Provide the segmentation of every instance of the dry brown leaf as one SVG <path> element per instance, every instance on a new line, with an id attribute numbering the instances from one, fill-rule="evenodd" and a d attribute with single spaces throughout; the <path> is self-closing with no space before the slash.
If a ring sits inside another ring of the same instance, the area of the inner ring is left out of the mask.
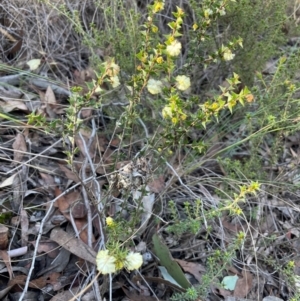
<path id="1" fill-rule="evenodd" d="M 6 187 L 12 185 L 14 182 L 15 177 L 19 174 L 17 173 L 15 174 L 14 174 L 8 178 L 3 181 L 0 185 L 0 188 Z"/>
<path id="2" fill-rule="evenodd" d="M 90 81 L 93 79 L 96 79 L 96 76 L 94 71 L 91 67 L 87 67 L 86 69 L 78 71 L 79 70 L 75 70 L 74 73 L 76 81 L 77 79 L 76 83 L 80 85 L 81 84 L 85 84 L 85 82 Z"/>
<path id="3" fill-rule="evenodd" d="M 48 104 L 57 104 L 56 98 L 54 93 L 51 87 L 52 86 L 48 86 L 45 94 L 45 102 Z"/>
<path id="4" fill-rule="evenodd" d="M 87 87 L 86 82 L 93 81 L 91 80 L 96 79 L 96 77 L 95 73 L 92 68 L 88 67 L 87 69 L 83 70 L 75 70 L 73 74 L 74 74 L 74 85 L 76 86 L 80 86 L 82 87 L 82 91 L 79 93 L 82 94 L 82 95 L 87 93 L 88 92 L 88 88 Z"/>
<path id="5" fill-rule="evenodd" d="M 75 139 L 76 145 L 77 145 L 81 152 L 85 159 L 86 154 L 86 150 L 84 145 L 84 141 L 86 145 L 87 145 L 90 139 L 92 132 L 92 130 L 88 128 L 81 128 L 80 131 L 81 136 L 76 134 Z M 104 149 L 104 144 L 106 140 L 98 135 L 96 135 L 93 139 L 93 140 L 89 147 L 88 151 L 91 158 L 95 158 L 95 157 L 99 152 L 103 152 L 105 148 Z"/>
<path id="6" fill-rule="evenodd" d="M 7 251 L 1 250 L 0 251 L 0 257 L 3 261 L 5 264 L 9 274 L 10 279 L 14 278 L 13 277 L 13 271 L 12 269 L 10 256 L 9 256 Z"/>
<path id="7" fill-rule="evenodd" d="M 188 262 L 183 260 L 175 259 L 185 272 L 192 274 L 197 280 L 201 284 L 203 272 L 204 274 L 206 270 L 201 264 L 200 264 L 192 262 Z"/>
<path id="8" fill-rule="evenodd" d="M 229 266 L 227 270 L 228 273 L 230 274 L 230 273 L 234 275 L 241 276 L 242 276 L 242 275 L 239 270 L 235 267 L 233 266 Z"/>
<path id="9" fill-rule="evenodd" d="M 13 286 L 11 285 L 9 286 L 8 286 L 2 290 L 0 292 L 0 300 L 4 300 L 4 298 L 9 292 Z"/>
<path id="10" fill-rule="evenodd" d="M 116 170 L 118 170 L 122 168 L 131 162 L 132 161 L 127 161 L 129 160 L 125 161 L 120 161 L 116 163 Z"/>
<path id="11" fill-rule="evenodd" d="M 78 219 L 84 219 L 86 217 L 87 213 L 86 205 L 84 204 L 83 200 L 79 200 L 73 205 L 72 206 L 70 211 L 71 213 L 73 218 Z"/>
<path id="12" fill-rule="evenodd" d="M 62 214 L 69 214 L 70 210 L 70 207 L 75 203 L 81 199 L 81 196 L 79 192 L 74 190 L 75 191 L 70 192 L 69 194 L 60 196 L 57 200 L 56 203 L 58 207 Z M 55 190 L 55 195 L 56 197 L 62 194 L 62 193 L 58 187 L 56 187 Z M 69 215 L 67 218 L 69 219 Z"/>
<path id="13" fill-rule="evenodd" d="M 71 213 L 73 218 L 76 219 L 82 219 L 86 216 L 87 212 L 86 207 L 82 200 L 81 201 L 81 196 L 79 192 L 78 191 L 74 191 L 70 193 L 59 199 L 58 200 L 58 206 L 60 211 L 64 214 L 66 218 L 70 219 L 69 213 Z"/>
<path id="14" fill-rule="evenodd" d="M 40 172 L 40 175 L 43 181 L 43 185 L 45 189 L 54 189 L 54 188 L 56 185 L 55 181 L 53 176 L 46 173 L 44 173 Z"/>
<path id="15" fill-rule="evenodd" d="M 64 173 L 66 177 L 70 180 L 74 181 L 75 183 L 79 183 L 80 181 L 80 180 L 76 174 L 65 166 L 61 164 L 58 164 L 60 168 Z"/>
<path id="16" fill-rule="evenodd" d="M 35 241 L 31 243 L 38 248 L 37 250 L 39 254 L 42 253 L 47 253 L 47 254 L 50 258 L 54 258 L 58 255 L 59 251 L 59 245 L 51 240 L 45 240 L 39 242 L 38 246 L 36 246 L 36 242 Z"/>
<path id="17" fill-rule="evenodd" d="M 75 136 L 75 141 L 76 145 L 79 149 L 81 153 L 84 157 L 85 158 L 87 156 L 85 146 L 86 145 L 88 144 L 88 138 L 86 136 L 82 135 L 82 138 L 78 135 Z M 91 151 L 91 147 L 88 151 L 88 155 L 92 158 L 94 158 L 95 155 L 96 154 Z M 84 138 L 84 142 L 83 140 Z"/>
<path id="18" fill-rule="evenodd" d="M 28 236 L 29 222 L 26 210 L 22 209 L 20 215 L 21 233 L 21 243 L 22 247 L 26 246 L 28 242 Z"/>
<path id="19" fill-rule="evenodd" d="M 81 111 L 81 117 L 84 119 L 88 118 L 92 116 L 93 110 L 92 108 L 83 108 Z"/>
<path id="20" fill-rule="evenodd" d="M 41 90 L 34 86 L 32 87 L 38 94 L 41 102 L 43 103 L 47 102 L 45 100 L 45 92 L 41 91 Z"/>
<path id="21" fill-rule="evenodd" d="M 102 156 L 102 159 L 105 164 L 110 164 L 114 163 L 113 154 L 114 156 L 115 151 L 113 149 L 109 148 L 107 148 Z"/>
<path id="22" fill-rule="evenodd" d="M 221 287 L 215 287 L 214 290 L 216 292 L 220 295 L 226 298 L 230 296 L 232 296 L 232 292 Z"/>
<path id="23" fill-rule="evenodd" d="M 27 112 L 28 110 L 28 109 L 24 102 L 18 100 L 14 100 L 10 99 L 9 102 L 6 102 L 0 101 L 0 106 L 4 113 L 8 113 L 14 110 L 19 110 Z"/>
<path id="24" fill-rule="evenodd" d="M 243 231 L 243 229 L 240 224 L 233 224 L 229 222 L 227 218 L 223 218 L 225 219 L 222 219 L 222 223 L 224 227 L 225 228 L 235 233 L 237 233 L 241 231 Z"/>
<path id="25" fill-rule="evenodd" d="M 14 161 L 17 162 L 21 162 L 23 158 L 24 154 L 27 150 L 27 147 L 26 142 L 24 136 L 20 133 L 18 133 L 14 142 L 12 146 L 14 150 Z"/>
<path id="26" fill-rule="evenodd" d="M 69 251 L 73 254 L 91 263 L 96 265 L 96 252 L 83 242 L 80 239 L 74 238 L 74 236 L 58 228 L 54 228 L 51 232 L 50 238 L 61 246 Z"/>
<path id="27" fill-rule="evenodd" d="M 92 290 L 88 292 L 83 295 L 81 299 L 83 301 L 96 301 L 97 299 L 95 293 L 95 292 L 96 291 Z M 124 299 L 123 301 L 125 301 Z"/>
<path id="28" fill-rule="evenodd" d="M 235 297 L 240 298 L 244 298 L 248 294 L 252 287 L 253 276 L 252 275 L 249 271 L 246 271 L 245 268 L 242 272 L 243 277 L 238 279 L 237 281 L 233 295 Z"/>
<path id="29" fill-rule="evenodd" d="M 161 301 L 163 300 L 150 296 L 142 296 L 139 294 L 133 291 L 130 291 L 123 286 L 122 285 L 122 290 L 131 301 L 142 301 L 140 300 L 147 301 L 157 301 L 157 300 Z"/>
<path id="30" fill-rule="evenodd" d="M 102 174 L 102 175 L 106 173 L 106 169 L 101 165 L 99 165 L 96 167 L 96 171 L 98 174 Z"/>
<path id="31" fill-rule="evenodd" d="M 54 285 L 58 282 L 60 277 L 61 277 L 61 273 L 56 272 L 52 272 L 48 275 L 47 276 L 47 283 Z"/>
<path id="32" fill-rule="evenodd" d="M 60 248 L 59 253 L 55 259 L 51 262 L 51 270 L 54 272 L 60 273 L 63 272 L 69 263 L 71 254 L 69 251 L 64 248 Z M 43 274 L 45 273 L 44 271 Z"/>
<path id="33" fill-rule="evenodd" d="M 162 175 L 160 176 L 155 178 L 151 181 L 148 184 L 149 187 L 151 192 L 155 193 L 159 193 L 163 191 L 165 188 L 165 183 L 164 176 Z"/>
<path id="34" fill-rule="evenodd" d="M 55 296 L 50 299 L 50 301 L 64 301 L 69 300 L 80 291 L 80 288 L 76 287 L 59 293 L 55 295 Z"/>
<path id="35" fill-rule="evenodd" d="M 69 275 L 68 272 L 66 276 L 61 273 L 54 270 L 58 267 L 57 263 L 54 267 L 53 271 L 51 271 L 53 267 L 52 268 L 52 263 L 47 269 L 43 269 L 42 271 L 38 273 L 38 275 L 42 273 L 46 275 L 42 277 L 44 277 L 46 281 L 46 282 L 52 286 L 52 290 L 54 291 L 58 291 L 60 290 L 67 285 L 68 285 L 73 282 L 74 278 L 74 275 Z M 63 268 L 62 266 L 61 270 L 66 268 L 64 267 L 69 264 L 69 259 L 67 259 L 67 263 L 63 263 Z M 62 248 L 60 249 L 66 252 L 69 252 Z M 78 266 L 79 269 L 83 267 L 79 266 Z"/>
<path id="36" fill-rule="evenodd" d="M 82 241 L 87 244 L 88 242 L 88 233 L 86 225 L 87 223 L 86 219 L 75 219 L 75 224 L 79 233 L 80 233 L 79 235 Z M 92 236 L 92 242 L 95 242 L 95 239 L 93 233 Z"/>
<path id="37" fill-rule="evenodd" d="M 159 285 L 162 284 L 170 288 L 172 291 L 177 292 L 186 292 L 184 291 L 186 290 L 179 286 L 174 284 L 175 283 L 169 282 L 169 281 L 159 277 L 154 277 L 144 276 L 142 277 L 137 275 L 133 277 L 133 281 L 136 283 L 139 281 L 144 281 L 147 283 L 151 282 L 159 284 Z"/>
<path id="38" fill-rule="evenodd" d="M 70 214 L 72 214 L 72 218 L 75 219 L 75 224 L 79 233 L 79 235 L 83 242 L 87 243 L 88 240 L 87 227 L 85 227 L 87 222 L 85 218 L 87 210 L 83 202 L 82 202 L 80 193 L 77 191 L 73 191 L 66 195 L 59 197 L 56 202 L 61 213 L 69 220 L 71 220 Z M 55 191 L 55 195 L 57 196 L 61 195 L 61 191 L 56 187 Z M 94 236 L 92 236 L 93 243 L 95 240 Z"/>
<path id="39" fill-rule="evenodd" d="M 139 229 L 139 235 L 140 235 L 146 230 L 148 223 L 148 222 L 152 215 L 152 211 L 155 199 L 155 195 L 152 193 L 150 193 L 150 190 L 147 184 L 145 188 L 145 193 L 140 191 L 141 190 L 134 190 L 132 193 L 133 200 L 137 201 L 141 199 L 141 201 L 143 205 L 143 212 L 141 218 L 141 225 Z"/>
<path id="40" fill-rule="evenodd" d="M 85 83 L 85 77 L 84 73 L 81 72 L 83 71 L 80 71 L 76 69 L 76 71 L 75 69 L 73 73 L 74 79 L 74 84 L 78 86 L 86 84 Z"/>
<path id="41" fill-rule="evenodd" d="M 6 249 L 6 248 L 8 244 L 8 233 L 9 229 L 5 226 L 1 224 L 0 225 L 0 249 L 2 250 Z"/>
<path id="42" fill-rule="evenodd" d="M 24 193 L 27 189 L 27 187 L 25 179 L 27 177 L 27 173 L 25 173 L 21 171 L 19 171 L 16 176 L 17 177 L 14 177 L 12 185 L 13 194 L 13 198 L 11 200 L 11 206 L 14 211 L 18 212 L 21 207 L 23 203 Z"/>
<path id="43" fill-rule="evenodd" d="M 110 146 L 117 147 L 115 148 L 119 147 L 120 143 L 120 139 L 117 137 L 113 139 L 110 141 Z"/>
<path id="44" fill-rule="evenodd" d="M 49 117 L 54 118 L 58 117 L 57 116 L 57 103 L 55 95 L 51 87 L 52 86 L 48 86 L 45 95 L 45 102 L 43 107 Z"/>
<path id="45" fill-rule="evenodd" d="M 63 223 L 67 221 L 67 219 L 58 209 L 56 210 L 55 210 L 50 220 L 52 224 L 57 226 L 62 224 Z"/>
<path id="46" fill-rule="evenodd" d="M 143 285 L 139 282 L 137 282 L 137 286 L 139 287 L 141 297 L 142 296 L 150 296 L 151 294 L 148 286 L 144 285 Z"/>
<path id="47" fill-rule="evenodd" d="M 101 235 L 102 231 L 102 228 L 101 215 L 100 215 L 98 210 L 96 206 L 92 206 L 92 216 L 96 218 L 93 218 L 93 226 L 96 230 L 99 235 Z"/>
<path id="48" fill-rule="evenodd" d="M 47 284 L 47 277 L 40 277 L 40 278 L 32 280 L 29 282 L 29 286 L 30 288 L 39 289 L 43 289 Z M 20 285 L 24 286 L 27 278 L 27 275 L 18 275 L 9 281 L 8 286 Z"/>

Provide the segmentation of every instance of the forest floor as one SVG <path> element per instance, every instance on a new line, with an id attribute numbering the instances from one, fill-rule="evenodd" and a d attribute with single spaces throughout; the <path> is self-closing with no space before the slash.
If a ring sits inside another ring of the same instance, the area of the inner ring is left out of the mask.
<path id="1" fill-rule="evenodd" d="M 300 279 L 299 180 L 300 132 L 296 126 L 299 122 L 297 95 L 294 93 L 289 105 L 295 111 L 285 121 L 284 128 L 275 131 L 270 119 L 268 126 L 252 125 L 252 133 L 247 127 L 261 112 L 269 110 L 251 99 L 244 107 L 238 107 L 234 114 L 225 113 L 205 130 L 195 130 L 189 133 L 187 147 L 168 147 L 162 153 L 156 140 L 161 130 L 158 126 L 163 117 L 149 99 L 138 106 L 140 114 L 127 135 L 118 125 L 130 103 L 126 86 L 127 74 L 122 74 L 121 85 L 116 88 L 105 85 L 101 87 L 107 97 L 105 102 L 100 102 L 99 96 L 92 97 L 96 106 L 81 106 L 77 111 L 75 96 L 82 101 L 88 94 L 89 84 L 97 79 L 96 68 L 90 60 L 92 53 L 104 62 L 111 54 L 110 42 L 103 48 L 92 47 L 83 42 L 81 33 L 74 29 L 77 10 L 84 26 L 93 22 L 103 31 L 103 8 L 93 6 L 93 1 L 66 1 L 68 11 L 58 11 L 60 1 L 48 2 L 4 0 L 0 3 L 0 195 L 0 300 L 49 300 L 53 301 L 78 300 L 171 300 L 234 301 L 284 301 L 300 295 Z M 143 266 L 134 272 L 124 268 L 113 274 L 98 274 L 96 256 L 109 243 L 116 243 L 120 248 L 130 240 L 130 251 L 143 254 Z M 211 81 L 203 80 L 186 95 L 200 98 L 215 93 L 217 87 L 224 83 L 224 74 L 219 74 Z M 271 78 L 276 74 L 279 58 L 271 58 L 265 63 L 264 76 Z M 294 36 L 281 46 L 285 51 L 298 48 L 298 37 Z M 199 141 L 207 142 L 204 155 L 197 154 L 192 147 Z M 168 20 L 161 17 L 158 30 L 164 32 Z M 193 78 L 209 79 L 209 69 L 200 75 L 195 73 Z M 142 1 L 138 8 L 140 14 L 147 14 Z M 278 99 L 277 114 L 285 114 Z M 196 66 L 189 66 L 191 79 Z M 259 187 L 256 193 L 251 193 L 256 182 Z M 189 45 L 183 41 L 182 53 Z M 81 123 L 78 132 L 72 125 Z M 111 217 L 114 226 L 110 226 L 107 217 Z M 242 210 L 234 215 L 231 208 Z M 78 94 L 73 87 L 83 87 Z M 272 93 L 266 88 L 265 95 Z"/>

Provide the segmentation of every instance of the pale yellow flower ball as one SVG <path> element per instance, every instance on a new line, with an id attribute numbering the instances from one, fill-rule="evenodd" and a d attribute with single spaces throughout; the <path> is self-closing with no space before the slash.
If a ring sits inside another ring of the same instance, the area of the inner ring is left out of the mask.
<path id="1" fill-rule="evenodd" d="M 204 11 L 204 15 L 206 19 L 207 18 L 214 13 L 213 12 L 211 9 L 207 9 Z"/>
<path id="2" fill-rule="evenodd" d="M 118 75 L 120 71 L 120 67 L 112 60 L 107 62 L 106 63 L 107 73 L 110 77 Z"/>
<path id="3" fill-rule="evenodd" d="M 142 266 L 143 262 L 143 258 L 141 254 L 139 253 L 130 252 L 126 257 L 125 262 L 125 268 L 130 271 L 133 270 L 139 269 Z"/>
<path id="4" fill-rule="evenodd" d="M 112 85 L 113 88 L 115 88 L 119 86 L 120 84 L 119 78 L 116 74 L 115 76 L 110 77 L 110 81 Z"/>
<path id="5" fill-rule="evenodd" d="M 162 111 L 162 115 L 164 119 L 168 118 L 168 117 L 172 118 L 172 110 L 170 106 L 165 106 Z"/>
<path id="6" fill-rule="evenodd" d="M 199 26 L 195 23 L 194 23 L 192 27 L 195 32 L 197 30 Z"/>
<path id="7" fill-rule="evenodd" d="M 157 63 L 160 64 L 164 62 L 162 61 L 164 61 L 162 56 L 159 56 L 156 60 Z"/>
<path id="8" fill-rule="evenodd" d="M 181 52 L 182 45 L 181 44 L 178 40 L 174 40 L 171 44 L 166 47 L 166 51 L 170 56 L 174 56 L 174 57 L 179 55 Z"/>
<path id="9" fill-rule="evenodd" d="M 179 75 L 175 78 L 176 82 L 176 86 L 178 90 L 184 91 L 188 89 L 191 85 L 190 78 L 184 75 Z"/>
<path id="10" fill-rule="evenodd" d="M 113 218 L 109 217 L 106 218 L 106 223 L 108 226 L 112 226 L 114 223 L 114 222 Z"/>
<path id="11" fill-rule="evenodd" d="M 154 5 L 153 6 L 153 12 L 156 13 L 164 9 L 164 2 L 160 1 L 155 1 Z"/>
<path id="12" fill-rule="evenodd" d="M 235 56 L 229 48 L 226 48 L 223 54 L 223 59 L 227 61 L 228 61 L 232 60 Z"/>
<path id="13" fill-rule="evenodd" d="M 219 11 L 220 16 L 222 16 L 226 15 L 226 12 L 224 7 L 222 7 Z"/>
<path id="14" fill-rule="evenodd" d="M 157 94 L 161 93 L 162 92 L 163 84 L 161 81 L 153 79 L 149 79 L 148 83 L 147 84 L 147 88 L 150 93 L 154 95 Z"/>
<path id="15" fill-rule="evenodd" d="M 108 250 L 103 250 L 99 251 L 96 257 L 97 270 L 101 272 L 103 274 L 107 274 L 114 273 L 116 270 L 116 266 L 115 264 L 116 258 L 110 255 Z"/>

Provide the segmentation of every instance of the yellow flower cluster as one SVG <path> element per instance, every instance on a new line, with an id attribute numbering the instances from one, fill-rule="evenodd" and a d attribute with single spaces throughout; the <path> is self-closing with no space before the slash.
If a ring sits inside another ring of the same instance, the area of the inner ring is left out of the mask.
<path id="1" fill-rule="evenodd" d="M 102 274 L 108 274 L 113 273 L 116 271 L 116 267 L 115 264 L 116 258 L 110 255 L 108 250 L 101 250 L 103 251 L 99 251 L 96 258 L 97 270 L 102 272 Z"/>
<path id="2" fill-rule="evenodd" d="M 113 88 L 119 87 L 120 83 L 118 75 L 120 71 L 120 67 L 116 64 L 115 63 L 113 59 L 108 60 L 110 61 L 105 62 L 106 72 L 109 77 L 109 80 Z"/>
<path id="3" fill-rule="evenodd" d="M 179 75 L 175 78 L 176 82 L 176 86 L 178 90 L 184 91 L 188 89 L 191 85 L 190 78 L 184 75 Z"/>
<path id="4" fill-rule="evenodd" d="M 105 64 L 107 71 L 108 76 L 113 77 L 111 76 L 116 76 L 118 75 L 120 71 L 120 67 L 116 64 L 115 63 L 113 59 L 112 59 L 105 63 Z"/>
<path id="5" fill-rule="evenodd" d="M 178 40 L 175 40 L 171 42 L 171 44 L 166 47 L 166 51 L 169 55 L 174 57 L 178 56 L 181 52 L 182 45 L 181 44 Z"/>
<path id="6" fill-rule="evenodd" d="M 199 26 L 195 23 L 194 23 L 192 27 L 195 32 L 197 30 Z"/>
<path id="7" fill-rule="evenodd" d="M 164 62 L 162 61 L 164 61 L 162 56 L 159 56 L 156 60 L 157 63 L 160 64 Z"/>
<path id="8" fill-rule="evenodd" d="M 153 95 L 161 93 L 164 85 L 162 81 L 150 78 L 147 84 L 147 88 L 149 92 L 149 93 L 153 94 Z M 179 75 L 175 78 L 176 82 L 175 85 L 178 90 L 185 91 L 190 88 L 191 84 L 190 78 L 184 75 Z"/>
<path id="9" fill-rule="evenodd" d="M 156 13 L 164 9 L 164 1 L 161 1 L 157 0 L 159 1 L 155 1 L 153 5 L 153 12 Z"/>
<path id="10" fill-rule="evenodd" d="M 97 270 L 103 274 L 108 274 L 113 273 L 122 269 L 125 268 L 129 271 L 135 270 L 140 268 L 143 263 L 143 258 L 141 254 L 132 251 L 128 252 L 122 248 L 117 247 L 112 253 L 108 250 L 103 250 L 99 251 L 96 257 Z M 107 227 L 112 229 L 117 226 L 117 224 L 112 217 L 106 217 L 106 223 Z"/>
<path id="11" fill-rule="evenodd" d="M 120 84 L 119 77 L 117 76 L 112 76 L 114 77 L 110 77 L 110 82 L 113 88 L 115 88 L 119 86 Z"/>
<path id="12" fill-rule="evenodd" d="M 224 52 L 223 53 L 223 58 L 225 61 L 229 61 L 232 60 L 235 56 L 229 48 L 225 48 Z"/>
<path id="13" fill-rule="evenodd" d="M 147 88 L 150 93 L 154 95 L 157 94 L 161 93 L 162 92 L 163 84 L 161 81 L 150 78 L 147 84 Z"/>
<path id="14" fill-rule="evenodd" d="M 109 250 L 103 250 L 99 251 L 96 257 L 97 270 L 101 272 L 103 274 L 108 274 L 113 273 L 123 268 L 124 267 L 128 270 L 130 271 L 135 270 L 140 268 L 143 263 L 143 258 L 141 254 L 140 253 L 130 252 L 127 255 L 124 261 L 122 262 L 116 258 L 116 257 L 109 254 Z"/>
<path id="15" fill-rule="evenodd" d="M 107 216 L 106 221 L 107 226 L 113 226 L 114 225 L 114 221 L 113 218 L 109 217 L 108 218 Z"/>

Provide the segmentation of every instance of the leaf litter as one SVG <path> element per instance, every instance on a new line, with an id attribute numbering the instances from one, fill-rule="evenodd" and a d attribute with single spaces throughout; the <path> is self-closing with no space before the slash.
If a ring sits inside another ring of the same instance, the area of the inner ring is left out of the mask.
<path id="1" fill-rule="evenodd" d="M 93 128 L 89 122 L 75 138 L 75 145 L 79 151 L 73 166 L 66 164 L 65 141 L 59 141 L 55 135 L 48 135 L 42 129 L 38 131 L 26 124 L 28 114 L 37 111 L 50 121 L 57 117 L 63 119 L 68 98 L 71 94 L 69 87 L 69 78 L 74 78 L 74 85 L 82 85 L 94 76 L 94 71 L 82 61 L 75 62 L 75 71 L 63 59 L 71 48 L 78 52 L 78 58 L 85 51 L 84 46 L 68 36 L 56 52 L 47 45 L 49 58 L 36 51 L 40 47 L 31 35 L 32 45 L 23 44 L 27 48 L 22 57 L 15 57 L 23 67 L 22 74 L 11 74 L 11 62 L 6 61 L 0 75 L 1 164 L 0 169 L 1 207 L 0 255 L 2 260 L 0 299 L 20 300 L 23 289 L 28 288 L 22 300 L 70 300 L 83 289 L 85 279 L 95 274 L 95 257 L 102 239 L 104 220 L 98 201 L 103 198 L 110 199 L 105 195 L 110 184 L 107 174 L 117 172 L 111 188 L 113 197 L 109 208 L 112 215 L 121 210 L 123 193 L 129 188 L 128 178 L 143 179 L 145 170 L 136 168 L 134 160 L 130 158 L 115 160 L 116 149 L 124 153 L 119 137 L 109 137 L 100 132 L 93 137 Z M 147 182 L 147 195 L 142 197 L 143 210 L 141 225 L 135 238 L 146 245 L 142 252 L 146 253 L 147 249 L 156 256 L 154 261 L 147 262 L 143 267 L 140 275 L 122 273 L 115 277 L 119 282 L 116 292 L 120 289 L 129 300 L 168 300 L 173 291 L 182 291 L 192 286 L 185 273 L 192 275 L 200 285 L 208 269 L 206 260 L 213 250 L 218 250 L 235 239 L 237 233 L 243 230 L 248 233 L 245 244 L 246 248 L 252 244 L 258 252 L 254 255 L 242 249 L 238 259 L 219 276 L 216 270 L 212 276 L 211 290 L 215 295 L 215 300 L 256 300 L 257 296 L 263 296 L 264 291 L 287 298 L 291 289 L 284 284 L 284 277 L 276 270 L 258 260 L 260 256 L 269 259 L 276 254 L 282 258 L 281 263 L 286 264 L 285 259 L 299 251 L 299 234 L 293 225 L 299 215 L 295 200 L 296 196 L 287 192 L 283 197 L 275 195 L 259 196 L 254 202 L 245 204 L 245 209 L 260 211 L 254 204 L 260 202 L 263 206 L 262 215 L 256 214 L 256 220 L 223 216 L 210 224 L 211 231 L 209 236 L 205 227 L 200 227 L 197 234 L 184 233 L 180 238 L 167 231 L 163 221 L 169 216 L 168 202 L 175 199 L 179 213 L 183 218 L 182 203 L 187 200 L 193 201 L 195 195 L 211 206 L 215 206 L 218 198 L 210 190 L 210 183 L 206 186 L 194 182 L 208 181 L 206 164 L 198 174 L 185 174 L 180 165 L 181 154 L 173 157 L 173 167 L 158 173 Z M 293 148 L 298 138 L 291 135 L 287 139 L 286 150 L 290 157 L 289 165 L 298 165 L 299 149 L 295 152 Z M 62 66 L 46 71 L 53 77 L 39 78 L 26 72 L 28 68 L 32 71 L 40 71 L 46 59 L 48 66 Z M 297 175 L 281 166 L 276 171 L 279 179 L 297 183 Z M 214 288 L 216 282 L 220 284 L 224 277 L 235 277 L 235 285 Z M 164 278 L 159 265 L 163 266 L 165 273 L 178 280 L 180 288 Z M 52 28 L 55 21 L 60 21 L 58 16 L 48 14 L 50 24 L 43 29 Z M 82 300 L 97 300 L 92 290 L 82 295 Z M 95 114 L 91 108 L 85 108 L 82 117 L 87 120 Z M 105 277 L 101 277 L 100 292 L 107 293 Z M 134 187 L 133 204 L 141 197 L 140 191 Z M 295 275 L 300 275 L 299 261 L 295 261 Z M 98 117 L 98 123 L 104 132 L 107 125 Z M 25 29 L 19 41 L 25 40 L 30 31 Z M 275 296 L 268 296 L 261 300 L 283 300 Z M 89 204 L 85 203 L 87 186 L 89 186 Z M 13 48 L 7 48 L 6 53 L 15 56 Z M 267 145 L 261 152 L 267 157 L 269 152 Z M 7 1 L 7 7 L 15 12 L 15 7 Z M 86 181 L 94 174 L 98 177 L 94 180 Z M 235 271 L 235 276 L 229 275 L 230 269 Z M 181 183 L 196 183 L 185 185 L 178 185 L 182 177 Z M 85 161 L 87 157 L 91 160 L 86 166 Z M 209 157 L 214 157 L 215 149 Z M 82 176 L 82 168 L 87 177 Z M 29 26 L 33 22 L 24 22 Z M 154 217 L 159 219 L 154 224 Z M 267 240 L 272 235 L 274 240 Z M 253 268 L 254 261 L 258 265 Z"/>

